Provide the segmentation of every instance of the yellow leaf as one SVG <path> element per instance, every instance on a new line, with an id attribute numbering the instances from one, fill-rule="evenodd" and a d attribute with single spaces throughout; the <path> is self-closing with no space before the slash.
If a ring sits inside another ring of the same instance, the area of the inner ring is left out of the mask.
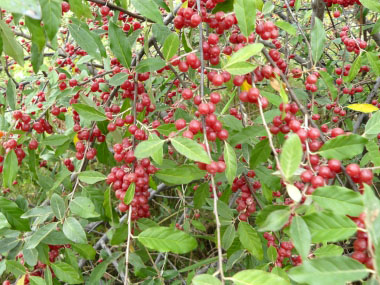
<path id="1" fill-rule="evenodd" d="M 25 276 L 27 275 L 23 275 L 20 279 L 19 278 L 16 284 L 17 285 L 24 285 L 25 280 Z"/>
<path id="2" fill-rule="evenodd" d="M 270 84 L 272 88 L 278 92 L 280 92 L 281 88 L 281 83 L 285 91 L 287 91 L 286 85 L 280 81 L 274 78 L 271 78 L 270 80 Z"/>
<path id="3" fill-rule="evenodd" d="M 185 1 L 181 6 L 181 8 L 187 8 L 188 6 L 188 1 Z"/>
<path id="4" fill-rule="evenodd" d="M 73 139 L 74 145 L 76 145 L 76 143 L 80 140 L 78 138 L 78 134 L 76 134 Z"/>
<path id="5" fill-rule="evenodd" d="M 135 252 L 135 250 L 132 244 L 130 244 L 130 251 L 131 253 Z"/>
<path id="6" fill-rule="evenodd" d="M 352 110 L 364 113 L 370 113 L 379 110 L 379 108 L 371 104 L 365 104 L 367 103 L 362 104 L 351 104 L 346 107 Z"/>
<path id="7" fill-rule="evenodd" d="M 243 91 L 247 91 L 253 86 L 251 85 L 245 80 L 241 86 L 241 90 Z"/>

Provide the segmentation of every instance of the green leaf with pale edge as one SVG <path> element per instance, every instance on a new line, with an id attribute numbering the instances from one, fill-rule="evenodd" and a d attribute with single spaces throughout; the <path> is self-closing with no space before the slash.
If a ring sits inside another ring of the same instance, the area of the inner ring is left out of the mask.
<path id="1" fill-rule="evenodd" d="M 178 51 L 178 50 L 180 43 L 179 38 L 177 33 L 171 33 L 166 39 L 163 46 L 162 51 L 163 55 L 166 60 L 170 60 Z"/>
<path id="2" fill-rule="evenodd" d="M 281 229 L 288 221 L 288 219 L 290 215 L 290 211 L 287 209 L 279 209 L 281 210 L 276 210 L 270 213 L 269 214 L 262 223 L 259 224 L 258 221 L 257 224 L 259 225 L 259 229 L 257 229 L 261 232 L 268 231 L 277 231 Z"/>
<path id="3" fill-rule="evenodd" d="M 312 52 L 312 58 L 314 62 L 314 63 L 318 62 L 321 57 L 323 53 L 326 40 L 326 33 L 324 29 L 323 24 L 319 18 L 315 16 L 315 22 L 313 28 L 311 32 L 311 43 L 310 41 Z"/>
<path id="4" fill-rule="evenodd" d="M 2 173 L 3 179 L 3 184 L 4 188 L 11 187 L 12 187 L 13 183 L 13 182 L 16 178 L 18 170 L 18 162 L 16 154 L 14 150 L 11 150 L 6 154 L 5 159 L 3 165 L 3 175 Z"/>
<path id="5" fill-rule="evenodd" d="M 226 166 L 225 174 L 230 185 L 232 185 L 234 178 L 235 180 L 237 169 L 237 159 L 236 154 L 233 148 L 225 141 L 224 155 L 224 159 Z"/>
<path id="6" fill-rule="evenodd" d="M 95 209 L 95 205 L 93 203 L 89 198 L 85 197 L 76 197 L 75 199 L 71 201 L 69 206 L 72 213 L 86 219 L 89 218 L 99 217 L 99 215 L 96 211 Z"/>
<path id="7" fill-rule="evenodd" d="M 318 187 L 312 194 L 313 200 L 317 202 L 322 208 L 332 210 L 335 214 L 355 216 L 359 216 L 363 211 L 363 201 L 362 196 L 358 193 L 344 187 L 336 186 L 326 186 L 324 187 Z"/>
<path id="8" fill-rule="evenodd" d="M 43 278 L 35 276 L 31 276 L 29 277 L 30 279 L 30 284 L 33 285 L 46 285 L 45 280 Z"/>
<path id="9" fill-rule="evenodd" d="M 227 63 L 224 67 L 225 68 L 236 63 L 239 63 L 244 62 L 249 59 L 253 56 L 259 54 L 263 48 L 265 46 L 264 45 L 260 43 L 256 43 L 254 44 L 249 44 L 246 46 L 240 49 L 232 55 L 229 59 Z"/>
<path id="10" fill-rule="evenodd" d="M 318 152 L 322 157 L 329 159 L 336 159 L 340 160 L 353 158 L 355 156 L 362 153 L 364 146 L 368 141 L 367 139 L 359 135 L 355 134 L 348 135 L 341 135 L 337 137 L 327 141 L 321 148 Z"/>
<path id="11" fill-rule="evenodd" d="M 281 153 L 280 160 L 280 164 L 285 176 L 287 180 L 291 179 L 295 172 L 298 168 L 302 160 L 303 151 L 302 148 L 301 142 L 298 135 L 294 134 L 289 136 L 287 140 L 286 140 Z"/>
<path id="12" fill-rule="evenodd" d="M 51 266 L 54 272 L 58 279 L 69 284 L 81 284 L 83 283 L 83 279 L 82 277 L 74 267 L 69 264 L 62 262 L 58 261 L 60 262 L 51 263 L 50 267 Z"/>
<path id="13" fill-rule="evenodd" d="M 46 31 L 48 37 L 50 41 L 53 41 L 58 31 L 60 25 L 62 12 L 61 7 L 61 1 L 55 0 L 40 0 L 40 4 L 42 9 L 42 18 L 44 23 L 44 27 Z"/>
<path id="14" fill-rule="evenodd" d="M 297 29 L 291 24 L 287 22 L 279 20 L 280 21 L 276 21 L 275 24 L 276 26 L 285 31 L 289 34 L 293 36 L 296 36 L 297 32 Z"/>
<path id="15" fill-rule="evenodd" d="M 322 212 L 318 212 L 302 217 L 308 226 L 311 234 L 313 243 L 320 242 L 335 242 L 347 239 L 353 235 L 357 230 L 357 226 L 351 219 L 346 216 L 342 215 L 337 215 L 331 212 L 324 211 Z"/>
<path id="16" fill-rule="evenodd" d="M 380 133 L 380 111 L 377 111 L 371 115 L 371 117 L 368 121 L 365 126 L 365 130 L 364 135 L 366 138 L 371 139 L 377 137 L 378 133 Z"/>
<path id="17" fill-rule="evenodd" d="M 124 197 L 124 204 L 129 205 L 132 201 L 134 197 L 135 193 L 136 186 L 135 183 L 131 183 L 128 188 L 126 193 Z"/>
<path id="18" fill-rule="evenodd" d="M 152 0 L 131 0 L 132 4 L 139 13 L 145 17 L 159 24 L 164 24 L 163 21 L 162 16 L 158 7 L 156 3 Z"/>
<path id="19" fill-rule="evenodd" d="M 361 0 L 360 2 L 362 5 L 370 10 L 374 11 L 375 12 L 379 12 L 380 14 L 380 3 L 376 0 Z"/>
<path id="20" fill-rule="evenodd" d="M 82 226 L 76 219 L 72 217 L 67 217 L 69 218 L 66 218 L 64 223 L 63 226 L 63 232 L 67 238 L 71 240 L 76 243 L 80 243 L 84 244 L 87 243 L 86 235 Z"/>
<path id="21" fill-rule="evenodd" d="M 236 227 L 232 224 L 231 224 L 229 225 L 228 225 L 222 237 L 221 243 L 223 248 L 223 249 L 228 250 L 231 246 L 235 238 L 236 233 L 235 228 Z"/>
<path id="22" fill-rule="evenodd" d="M 328 73 L 324 71 L 320 70 L 319 72 L 324 82 L 329 90 L 329 91 L 331 94 L 332 99 L 335 100 L 338 94 L 338 91 L 334 83 L 334 78 Z"/>
<path id="23" fill-rule="evenodd" d="M 323 284 L 326 285 L 343 285 L 353 281 L 360 280 L 366 277 L 369 273 L 365 266 L 352 258 L 345 256 L 341 256 L 337 257 L 329 257 L 317 258 L 310 260 L 305 260 L 302 265 L 290 269 L 288 273 L 289 277 L 296 282 L 304 284 L 317 285 Z"/>
<path id="24" fill-rule="evenodd" d="M 8 82 L 6 92 L 6 99 L 9 106 L 12 110 L 15 110 L 16 108 L 16 98 L 17 96 L 16 91 L 16 87 L 13 81 L 14 80 L 8 80 Z"/>
<path id="25" fill-rule="evenodd" d="M 153 227 L 145 230 L 138 235 L 138 240 L 147 248 L 161 252 L 170 252 L 174 253 L 179 254 L 187 253 L 197 248 L 197 242 L 195 238 L 184 232 L 173 228 L 161 227 Z"/>
<path id="26" fill-rule="evenodd" d="M 6 217 L 5 216 L 1 211 L 0 214 L 0 229 L 8 228 L 12 227 L 11 226 L 8 222 Z"/>
<path id="27" fill-rule="evenodd" d="M 6 269 L 9 273 L 10 272 L 17 277 L 18 277 L 26 273 L 26 270 L 24 266 L 19 262 L 15 260 L 6 260 Z"/>
<path id="28" fill-rule="evenodd" d="M 124 72 L 121 72 L 116 74 L 109 80 L 109 84 L 112 86 L 119 86 L 123 84 L 127 79 L 128 81 L 128 74 Z"/>
<path id="29" fill-rule="evenodd" d="M 25 245 L 24 247 L 27 249 L 32 249 L 38 246 L 39 243 L 54 230 L 56 230 L 57 224 L 59 223 L 50 223 L 40 228 L 35 232 L 26 240 Z"/>
<path id="30" fill-rule="evenodd" d="M 154 139 L 150 139 L 140 142 L 137 146 L 134 152 L 135 157 L 138 159 L 146 158 L 154 155 L 158 150 L 162 150 L 165 142 L 164 140 L 158 139 L 152 138 Z"/>
<path id="31" fill-rule="evenodd" d="M 233 281 L 235 285 L 291 285 L 288 281 L 273 273 L 266 272 L 261 270 L 250 269 L 248 270 L 244 270 L 237 273 L 231 277 L 229 279 Z"/>
<path id="32" fill-rule="evenodd" d="M 348 76 L 345 76 L 344 78 L 344 82 L 348 83 L 352 81 L 355 78 L 359 71 L 361 67 L 362 59 L 362 54 L 359 54 L 353 63 L 350 69 Z"/>
<path id="33" fill-rule="evenodd" d="M 239 239 L 244 248 L 246 249 L 254 256 L 258 259 L 261 260 L 263 259 L 263 251 L 261 241 L 259 236 L 255 229 L 249 224 L 246 222 L 242 222 L 242 220 L 239 224 L 238 229 Z"/>
<path id="34" fill-rule="evenodd" d="M 124 67 L 129 68 L 129 67 L 131 63 L 132 55 L 131 46 L 125 34 L 115 23 L 111 22 L 109 24 L 109 32 L 110 48 L 113 53 L 119 61 Z"/>
<path id="35" fill-rule="evenodd" d="M 61 219 L 64 217 L 65 209 L 66 209 L 64 201 L 58 194 L 54 193 L 51 198 L 50 201 L 51 208 L 54 214 L 57 218 L 57 219 Z"/>
<path id="36" fill-rule="evenodd" d="M 324 257 L 335 256 L 339 256 L 343 254 L 343 248 L 337 245 L 332 244 L 328 244 L 328 245 L 323 246 L 315 250 L 313 253 L 316 257 Z"/>
<path id="37" fill-rule="evenodd" d="M 3 20 L 0 20 L 0 36 L 2 40 L 2 44 L 3 50 L 6 54 L 13 58 L 20 66 L 24 66 L 24 54 L 22 46 L 21 46 L 15 38 L 13 32 L 7 24 L 5 24 Z"/>
<path id="38" fill-rule="evenodd" d="M 208 183 L 203 183 L 195 190 L 194 199 L 194 208 L 196 209 L 200 209 L 204 204 L 206 200 L 210 195 L 209 191 L 209 187 Z"/>
<path id="39" fill-rule="evenodd" d="M 18 206 L 15 202 L 9 200 L 3 197 L 0 197 L 0 210 L 6 218 L 8 222 L 14 229 L 22 231 L 30 231 L 29 222 L 27 219 L 24 219 L 20 217 L 25 213 Z"/>
<path id="40" fill-rule="evenodd" d="M 159 58 L 148 58 L 141 61 L 136 68 L 136 72 L 142 73 L 149 72 L 153 72 L 158 70 L 161 69 L 166 66 L 166 62 L 163 60 Z"/>
<path id="41" fill-rule="evenodd" d="M 99 49 L 95 40 L 89 31 L 79 26 L 74 24 L 70 24 L 68 27 L 71 34 L 74 39 L 80 47 L 84 50 L 90 55 L 96 59 L 101 60 L 101 54 Z"/>
<path id="42" fill-rule="evenodd" d="M 90 171 L 85 171 L 80 173 L 78 176 L 79 180 L 85 183 L 90 184 L 94 184 L 100 181 L 102 181 L 106 179 L 106 176 L 100 172 L 89 170 Z"/>
<path id="43" fill-rule="evenodd" d="M 192 280 L 192 284 L 195 285 L 218 285 L 222 284 L 220 280 L 213 276 L 208 274 L 202 274 L 195 276 Z"/>
<path id="44" fill-rule="evenodd" d="M 369 52 L 366 53 L 367 59 L 371 67 L 371 71 L 372 71 L 377 75 L 375 76 L 380 76 L 380 64 L 378 56 L 375 53 Z M 380 23 L 380 19 L 378 22 Z M 380 24 L 379 25 L 380 27 Z"/>
<path id="45" fill-rule="evenodd" d="M 170 140 L 173 146 L 179 153 L 192 160 L 198 162 L 206 163 L 207 164 L 211 163 L 211 161 L 206 152 L 201 145 L 194 141 L 190 139 L 182 137 L 175 137 Z"/>
<path id="46" fill-rule="evenodd" d="M 299 216 L 295 216 L 292 220 L 289 233 L 293 243 L 297 251 L 301 256 L 302 260 L 306 260 L 309 254 L 311 241 L 311 235 L 307 225 L 303 219 L 303 218 Z"/>
<path id="47" fill-rule="evenodd" d="M 79 104 L 74 104 L 72 105 L 75 111 L 84 119 L 91 121 L 103 121 L 107 119 L 107 117 L 103 113 L 92 107 L 84 104 L 78 103 Z"/>
<path id="48" fill-rule="evenodd" d="M 235 0 L 234 5 L 234 10 L 238 23 L 238 25 L 242 34 L 246 37 L 247 37 L 254 31 L 256 19 L 256 1 L 254 0 Z"/>

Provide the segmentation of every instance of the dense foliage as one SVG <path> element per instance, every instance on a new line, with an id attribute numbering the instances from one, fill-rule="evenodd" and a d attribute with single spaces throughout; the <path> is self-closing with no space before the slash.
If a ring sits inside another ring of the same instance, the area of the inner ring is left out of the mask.
<path id="1" fill-rule="evenodd" d="M 361 284 L 380 284 L 380 204 L 378 191 L 380 167 L 380 102 L 377 95 L 380 84 L 380 4 L 378 0 L 87 0 L 1 0 L 0 27 L 0 143 L 0 168 L 2 188 L 0 199 L 0 272 L 2 284 L 277 284 L 341 285 L 357 281 Z"/>

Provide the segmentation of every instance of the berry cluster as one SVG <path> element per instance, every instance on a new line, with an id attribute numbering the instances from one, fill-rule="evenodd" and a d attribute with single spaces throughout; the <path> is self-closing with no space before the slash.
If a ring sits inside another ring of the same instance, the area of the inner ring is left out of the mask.
<path id="1" fill-rule="evenodd" d="M 234 179 L 233 183 L 231 188 L 233 192 L 237 192 L 240 188 L 241 192 L 240 197 L 236 201 L 236 205 L 237 205 L 236 209 L 239 213 L 239 219 L 242 221 L 247 221 L 250 215 L 256 212 L 256 204 L 246 180 L 244 176 Z M 254 191 L 255 191 L 261 188 L 261 185 L 259 181 L 255 181 L 251 183 Z M 255 171 L 251 170 L 247 172 L 247 176 L 253 179 L 255 176 Z"/>
<path id="2" fill-rule="evenodd" d="M 369 256 L 368 247 L 368 233 L 361 230 L 358 230 L 356 234 L 357 239 L 354 241 L 353 246 L 354 251 L 351 256 L 354 260 L 355 259 L 361 263 L 365 264 L 367 268 L 372 269 L 374 268 L 373 263 L 373 259 Z M 350 218 L 355 222 L 359 229 L 365 229 L 365 214 L 363 213 L 356 218 Z"/>
<path id="3" fill-rule="evenodd" d="M 326 2 L 327 7 L 331 7 L 333 4 L 337 4 L 342 6 L 345 7 L 346 7 L 357 4 L 360 5 L 361 5 L 360 0 L 324 0 L 325 4 Z"/>
<path id="4" fill-rule="evenodd" d="M 285 241 L 280 243 L 280 245 L 277 245 L 274 236 L 267 232 L 265 232 L 263 236 L 267 241 L 267 246 L 270 247 L 272 246 L 276 248 L 277 252 L 277 258 L 275 262 L 275 266 L 278 267 L 283 267 L 285 262 L 287 261 L 286 258 L 288 258 L 288 261 L 292 263 L 295 267 L 302 264 L 302 260 L 300 256 L 292 256 L 292 250 L 294 247 L 293 243 L 289 241 Z"/>
<path id="5" fill-rule="evenodd" d="M 347 51 L 352 52 L 356 52 L 354 53 L 359 54 L 361 49 L 365 49 L 367 46 L 367 42 L 359 38 L 355 39 L 349 37 L 348 32 L 349 34 L 349 27 L 347 26 L 345 26 L 339 34 L 342 41 L 346 47 Z"/>

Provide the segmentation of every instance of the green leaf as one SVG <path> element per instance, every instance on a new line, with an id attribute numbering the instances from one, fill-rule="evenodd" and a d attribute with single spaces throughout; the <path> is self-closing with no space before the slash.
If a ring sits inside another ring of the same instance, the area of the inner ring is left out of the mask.
<path id="1" fill-rule="evenodd" d="M 125 34 L 115 23 L 111 22 L 109 24 L 109 36 L 110 46 L 111 50 L 116 57 L 119 61 L 124 67 L 129 68 L 131 63 L 132 55 L 131 46 Z"/>
<path id="2" fill-rule="evenodd" d="M 109 84 L 112 86 L 119 86 L 123 84 L 127 79 L 128 81 L 128 74 L 124 72 L 120 72 L 112 76 L 113 77 L 109 80 Z"/>
<path id="3" fill-rule="evenodd" d="M 15 13 L 28 16 L 34 19 L 41 19 L 42 14 L 41 12 L 41 8 L 39 3 L 38 0 L 30 0 L 26 1 L 22 0 L 2 0 L 1 4 L 1 8 L 5 10 L 7 10 L 7 12 Z"/>
<path id="4" fill-rule="evenodd" d="M 71 201 L 69 206 L 72 213 L 86 219 L 89 218 L 99 217 L 99 215 L 95 210 L 95 206 L 91 200 L 89 198 L 85 197 L 76 197 L 75 199 Z"/>
<path id="5" fill-rule="evenodd" d="M 69 284 L 81 284 L 83 283 L 83 279 L 82 277 L 75 268 L 68 264 L 64 262 L 56 262 L 50 264 L 54 272 L 58 279 Z"/>
<path id="6" fill-rule="evenodd" d="M 178 51 L 179 45 L 180 45 L 179 36 L 177 33 L 171 33 L 166 39 L 163 46 L 162 51 L 164 57 L 167 61 L 171 59 Z"/>
<path id="7" fill-rule="evenodd" d="M 351 134 L 349 135 L 342 135 L 328 141 L 322 146 L 318 153 L 325 158 L 330 159 L 336 159 L 340 160 L 353 158 L 355 156 L 362 153 L 364 146 L 368 141 L 367 139 L 359 135 L 355 134 Z"/>
<path id="8" fill-rule="evenodd" d="M 235 0 L 234 5 L 234 10 L 236 17 L 238 21 L 238 25 L 242 34 L 246 37 L 248 38 L 249 35 L 254 31 L 256 19 L 256 5 L 255 0 Z"/>
<path id="9" fill-rule="evenodd" d="M 88 5 L 81 0 L 69 0 L 70 8 L 71 11 L 79 18 L 83 17 L 81 16 L 88 18 L 92 18 L 92 14 L 91 10 Z"/>
<path id="10" fill-rule="evenodd" d="M 324 50 L 324 46 L 326 41 L 326 33 L 324 29 L 323 24 L 319 18 L 315 16 L 315 22 L 313 28 L 311 32 L 311 42 L 312 56 L 314 63 L 317 63 L 322 55 Z"/>
<path id="11" fill-rule="evenodd" d="M 275 22 L 275 25 L 281 29 L 285 31 L 289 34 L 293 36 L 296 36 L 297 32 L 297 30 L 293 25 L 289 23 L 284 21 L 279 20 Z"/>
<path id="12" fill-rule="evenodd" d="M 138 235 L 138 240 L 147 248 L 161 252 L 172 252 L 178 254 L 188 253 L 196 248 L 198 244 L 195 238 L 184 232 L 173 228 L 161 227 L 153 227 L 145 230 Z"/>
<path id="13" fill-rule="evenodd" d="M 30 279 L 30 284 L 33 285 L 44 285 L 46 284 L 44 279 L 40 277 L 35 276 L 31 276 L 29 277 Z"/>
<path id="14" fill-rule="evenodd" d="M 319 72 L 324 82 L 328 88 L 330 93 L 331 93 L 332 100 L 335 100 L 338 94 L 337 88 L 335 87 L 334 82 L 334 78 L 327 73 L 327 72 L 320 70 L 320 72 Z"/>
<path id="15" fill-rule="evenodd" d="M 76 219 L 72 217 L 67 217 L 69 218 L 66 218 L 64 223 L 63 226 L 63 232 L 67 238 L 71 240 L 76 243 L 80 243 L 84 244 L 87 243 L 86 236 L 82 226 Z"/>
<path id="16" fill-rule="evenodd" d="M 225 174 L 230 185 L 232 185 L 234 178 L 235 180 L 237 169 L 237 161 L 236 154 L 233 148 L 225 141 L 224 158 L 226 166 Z"/>
<path id="17" fill-rule="evenodd" d="M 40 4 L 42 9 L 42 18 L 44 23 L 44 27 L 46 31 L 48 37 L 50 41 L 53 41 L 58 31 L 60 24 L 62 12 L 61 9 L 61 2 L 57 0 L 40 0 Z"/>
<path id="18" fill-rule="evenodd" d="M 195 209 L 199 209 L 203 206 L 206 201 L 206 197 L 207 198 L 210 196 L 209 187 L 208 183 L 203 183 L 195 190 L 194 199 L 194 207 Z"/>
<path id="19" fill-rule="evenodd" d="M 371 117 L 366 124 L 365 129 L 364 136 L 369 139 L 371 139 L 377 137 L 378 133 L 380 133 L 380 111 L 377 111 L 371 115 Z"/>
<path id="20" fill-rule="evenodd" d="M 74 24 L 70 24 L 68 27 L 71 34 L 74 39 L 80 47 L 84 50 L 91 56 L 100 61 L 101 61 L 101 54 L 98 46 L 95 40 L 93 35 L 87 30 L 79 26 Z"/>
<path id="21" fill-rule="evenodd" d="M 106 179 L 106 176 L 103 174 L 99 172 L 89 170 L 91 171 L 87 171 L 81 172 L 78 176 L 79 180 L 85 183 L 90 184 L 94 184 L 100 181 L 102 181 Z"/>
<path id="22" fill-rule="evenodd" d="M 272 12 L 275 7 L 271 1 L 266 1 L 264 4 L 263 9 L 262 7 L 262 12 L 264 15 L 269 13 Z"/>
<path id="23" fill-rule="evenodd" d="M 54 193 L 51 198 L 50 201 L 51 208 L 55 216 L 60 220 L 64 217 L 65 213 L 65 209 L 66 209 L 64 201 L 58 194 Z"/>
<path id="24" fill-rule="evenodd" d="M 331 244 L 327 244 L 329 245 L 325 245 L 315 250 L 313 253 L 316 257 L 324 257 L 335 256 L 339 256 L 343 254 L 343 248 L 337 245 Z"/>
<path id="25" fill-rule="evenodd" d="M 5 21 L 0 20 L 0 35 L 2 39 L 3 47 L 4 52 L 8 55 L 12 57 L 20 66 L 24 66 L 24 54 L 22 46 L 21 46 L 15 38 L 12 30 L 10 29 L 8 25 L 3 22 Z"/>
<path id="26" fill-rule="evenodd" d="M 227 63 L 224 67 L 225 68 L 236 63 L 239 63 L 244 62 L 249 59 L 253 56 L 259 54 L 263 48 L 265 46 L 264 45 L 260 43 L 256 43 L 254 44 L 249 44 L 246 46 L 240 49 L 232 55 L 229 59 Z"/>
<path id="27" fill-rule="evenodd" d="M 15 110 L 16 108 L 16 98 L 17 96 L 16 91 L 16 87 L 13 81 L 14 80 L 9 79 L 8 81 L 6 93 L 6 97 L 8 104 L 12 110 Z"/>
<path id="28" fill-rule="evenodd" d="M 159 24 L 164 24 L 163 21 L 162 16 L 159 9 L 157 5 L 154 1 L 150 0 L 131 0 L 132 4 L 139 13 L 145 17 Z"/>
<path id="29" fill-rule="evenodd" d="M 377 75 L 375 76 L 380 76 L 380 63 L 376 54 L 371 52 L 368 52 L 366 53 L 367 59 L 371 67 L 371 70 Z M 380 23 L 380 19 L 378 22 Z M 379 25 L 380 27 L 380 24 Z"/>
<path id="30" fill-rule="evenodd" d="M 135 183 L 131 183 L 128 188 L 126 193 L 124 197 L 124 204 L 129 205 L 132 201 L 134 197 L 135 193 L 136 186 Z"/>
<path id="31" fill-rule="evenodd" d="M 226 1 L 219 3 L 218 3 L 212 11 L 212 14 L 216 14 L 216 12 L 222 11 L 226 13 L 234 11 L 233 10 L 233 6 L 234 0 L 226 0 Z"/>
<path id="32" fill-rule="evenodd" d="M 222 238 L 221 242 L 223 249 L 228 250 L 231 246 L 235 238 L 236 233 L 235 228 L 236 227 L 232 224 L 230 224 L 225 231 Z"/>
<path id="33" fill-rule="evenodd" d="M 337 215 L 331 212 L 322 211 L 324 212 L 318 212 L 302 217 L 308 226 L 312 236 L 312 242 L 334 242 L 343 240 L 347 239 L 353 235 L 357 230 L 357 226 L 351 219 L 346 216 Z"/>
<path id="34" fill-rule="evenodd" d="M 146 158 L 152 156 L 153 156 L 158 152 L 163 153 L 163 146 L 165 142 L 164 140 L 153 138 L 154 139 L 150 139 L 140 142 L 137 146 L 134 152 L 135 157 L 138 159 Z"/>
<path id="35" fill-rule="evenodd" d="M 349 257 L 345 256 L 340 256 L 338 257 L 329 257 L 317 258 L 310 260 L 305 260 L 301 266 L 294 267 L 289 270 L 288 274 L 291 279 L 299 283 L 305 284 L 316 285 L 324 284 L 325 285 L 343 285 L 357 280 L 364 279 L 368 274 L 368 272 L 364 265 Z"/>
<path id="36" fill-rule="evenodd" d="M 140 73 L 149 72 L 153 72 L 157 70 L 161 69 L 166 66 L 166 62 L 163 60 L 159 58 L 148 58 L 141 61 L 136 68 L 136 72 Z"/>
<path id="37" fill-rule="evenodd" d="M 268 139 L 265 139 L 256 144 L 256 145 L 252 151 L 251 152 L 250 161 L 249 159 L 250 167 L 251 169 L 255 169 L 257 166 L 266 161 L 269 157 L 271 153 L 271 150 Z"/>
<path id="38" fill-rule="evenodd" d="M 11 226 L 8 222 L 5 216 L 1 211 L 0 213 L 0 229 L 8 228 L 12 227 Z"/>
<path id="39" fill-rule="evenodd" d="M 211 163 L 211 161 L 206 152 L 201 145 L 194 141 L 190 139 L 178 136 L 179 137 L 174 137 L 170 140 L 173 146 L 179 153 L 192 160 L 198 162 L 206 163 L 207 164 Z"/>
<path id="40" fill-rule="evenodd" d="M 202 274 L 195 276 L 192 280 L 192 284 L 195 285 L 218 285 L 222 284 L 220 280 L 213 276 L 208 274 Z"/>
<path id="41" fill-rule="evenodd" d="M 118 245 L 125 242 L 127 238 L 128 234 L 128 224 L 122 223 L 124 224 L 120 224 L 120 225 L 115 231 L 110 242 L 111 245 Z M 142 228 L 141 230 L 143 230 Z"/>
<path id="42" fill-rule="evenodd" d="M 54 230 L 56 230 L 57 226 L 58 223 L 50 223 L 40 228 L 27 239 L 25 244 L 24 248 L 29 249 L 33 249 L 38 246 L 39 243 Z"/>
<path id="43" fill-rule="evenodd" d="M 43 50 L 39 50 L 38 46 L 34 43 L 32 43 L 31 52 L 31 61 L 34 73 L 38 73 L 39 70 L 43 63 L 44 55 Z"/>
<path id="44" fill-rule="evenodd" d="M 318 187 L 312 194 L 313 200 L 317 202 L 322 208 L 332 210 L 335 214 L 342 215 L 359 216 L 363 211 L 363 202 L 362 195 L 358 193 L 344 187 L 336 186 L 327 186 L 323 187 Z"/>
<path id="45" fill-rule="evenodd" d="M 3 185 L 5 188 L 10 187 L 12 187 L 13 183 L 17 176 L 18 168 L 18 162 L 17 157 L 13 149 L 6 154 L 6 155 L 3 166 Z"/>
<path id="46" fill-rule="evenodd" d="M 299 216 L 295 216 L 292 220 L 289 233 L 295 247 L 302 258 L 302 260 L 307 260 L 308 255 L 309 255 L 311 240 L 311 235 L 307 225 L 303 219 Z"/>
<path id="47" fill-rule="evenodd" d="M 96 266 L 92 271 L 89 278 L 88 283 L 89 284 L 99 284 L 99 280 L 102 278 L 106 271 L 109 264 L 120 257 L 121 255 L 121 253 L 117 252 L 115 253 L 114 253 L 105 260 Z"/>
<path id="48" fill-rule="evenodd" d="M 359 71 L 361 67 L 362 59 L 362 54 L 359 54 L 353 63 L 350 69 L 349 74 L 348 76 L 344 77 L 344 82 L 348 83 L 352 81 L 355 78 Z"/>
<path id="49" fill-rule="evenodd" d="M 50 146 L 60 146 L 62 145 L 70 139 L 68 136 L 64 135 L 57 134 L 55 135 L 51 135 L 46 137 L 42 142 L 44 144 Z"/>
<path id="50" fill-rule="evenodd" d="M 224 202 L 220 200 L 218 200 L 217 203 L 217 207 L 218 213 L 220 217 L 226 220 L 232 221 L 234 218 L 234 214 L 231 208 Z"/>
<path id="51" fill-rule="evenodd" d="M 249 270 L 244 270 L 237 273 L 230 278 L 236 285 L 274 285 L 272 284 L 281 285 L 290 285 L 290 283 L 286 280 L 275 274 L 267 272 L 260 270 L 251 269 Z"/>
<path id="52" fill-rule="evenodd" d="M 246 249 L 254 256 L 258 259 L 261 260 L 263 259 L 263 251 L 261 242 L 260 238 L 258 234 L 252 226 L 246 222 L 240 222 L 238 227 L 239 239 L 244 248 Z"/>
<path id="53" fill-rule="evenodd" d="M 244 62 L 239 62 L 223 67 L 226 71 L 233 75 L 244 75 L 253 71 L 257 66 L 257 65 L 247 62 L 243 61 Z"/>
<path id="54" fill-rule="evenodd" d="M 22 264 L 17 261 L 13 260 L 6 260 L 6 269 L 7 271 L 12 273 L 16 278 L 20 276 L 25 274 L 26 273 L 26 269 L 25 268 Z"/>
<path id="55" fill-rule="evenodd" d="M 4 254 L 13 249 L 20 243 L 20 240 L 16 239 L 13 237 L 9 238 L 5 238 L 1 239 L 0 248 L 0 253 L 3 254 Z"/>
<path id="56" fill-rule="evenodd" d="M 269 231 L 277 231 L 281 229 L 288 221 L 290 214 L 290 213 L 289 209 L 278 209 L 274 208 L 274 210 L 268 213 L 261 211 L 256 221 L 256 222 L 259 227 L 258 231 L 259 230 L 260 232 Z M 260 215 L 264 215 L 264 217 L 260 217 Z M 271 210 L 273 208 L 267 208 Z"/>
<path id="57" fill-rule="evenodd" d="M 37 45 L 39 51 L 42 51 L 44 47 L 46 42 L 44 30 L 42 26 L 41 27 L 41 22 L 40 20 L 36 20 L 29 17 L 25 17 L 25 23 L 28 28 L 31 35 L 32 44 L 33 43 Z"/>
<path id="58" fill-rule="evenodd" d="M 375 12 L 380 12 L 380 3 L 376 0 L 361 0 L 360 2 L 362 5 L 370 10 L 374 11 Z"/>
<path id="59" fill-rule="evenodd" d="M 301 142 L 298 135 L 294 134 L 289 136 L 287 140 L 286 140 L 281 153 L 280 160 L 280 164 L 283 171 L 286 179 L 290 180 L 294 174 L 295 172 L 299 167 L 302 160 L 303 152 Z"/>
<path id="60" fill-rule="evenodd" d="M 77 111 L 81 118 L 91 121 L 103 121 L 107 119 L 107 117 L 101 112 L 94 108 L 84 104 L 78 103 L 79 104 L 74 104 L 72 105 L 75 110 Z"/>

